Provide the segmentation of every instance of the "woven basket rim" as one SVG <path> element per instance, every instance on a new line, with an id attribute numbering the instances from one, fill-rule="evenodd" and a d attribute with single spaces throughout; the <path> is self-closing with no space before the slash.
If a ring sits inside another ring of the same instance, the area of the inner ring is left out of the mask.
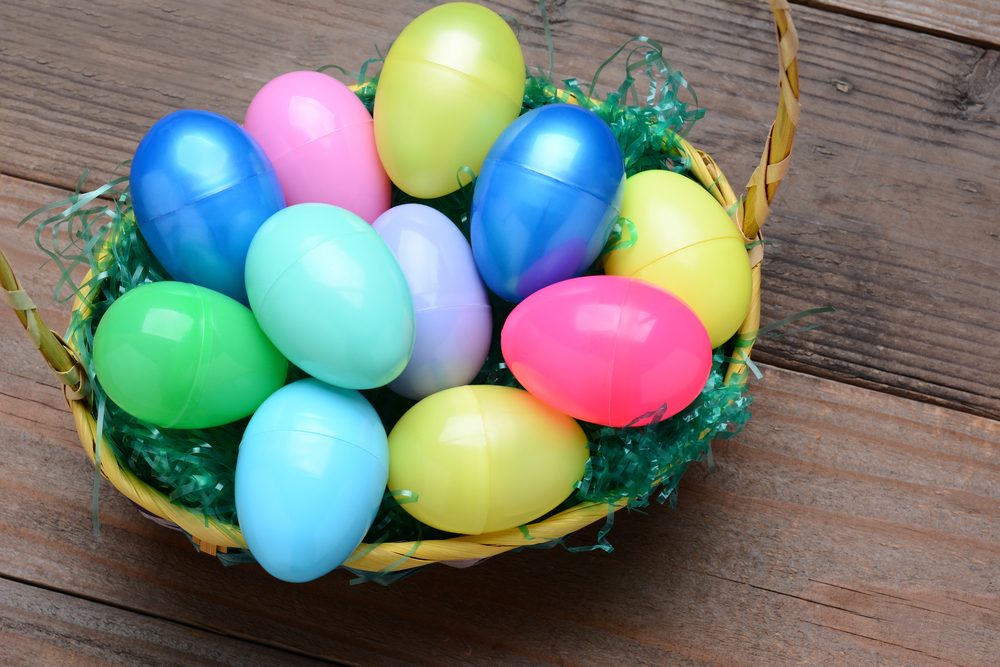
<path id="1" fill-rule="evenodd" d="M 404 570 L 436 562 L 480 560 L 515 548 L 545 543 L 565 536 L 604 518 L 627 505 L 627 498 L 613 503 L 584 502 L 540 521 L 520 527 L 478 535 L 402 542 L 362 543 L 343 565 L 352 569 L 373 572 Z M 213 519 L 198 511 L 172 503 L 165 494 L 140 479 L 119 461 L 113 450 L 102 436 L 100 462 L 101 472 L 118 491 L 147 511 L 178 526 L 194 538 L 200 549 L 211 553 L 232 548 L 246 549 L 246 543 L 238 526 Z M 675 137 L 677 150 L 693 164 L 698 163 L 704 168 L 691 169 L 701 183 L 727 210 L 737 203 L 736 196 L 723 174 L 707 156 L 681 137 Z M 753 334 L 759 327 L 761 259 L 753 268 L 751 310 L 737 332 L 742 337 L 733 359 L 749 357 L 754 340 Z M 69 400 L 81 442 L 90 458 L 96 461 L 97 422 L 87 397 Z M 89 288 L 74 299 L 73 313 L 85 318 L 89 313 L 91 295 L 99 289 L 100 281 L 92 281 L 90 272 L 81 282 Z M 747 378 L 746 364 L 733 361 L 727 367 L 725 383 L 744 383 Z M 67 341 L 72 352 L 78 356 L 80 341 L 74 336 Z"/>
<path id="2" fill-rule="evenodd" d="M 691 174 L 728 211 L 749 244 L 748 254 L 752 269 L 752 294 L 750 311 L 737 332 L 737 343 L 725 376 L 726 384 L 747 382 L 749 357 L 760 322 L 761 268 L 763 257 L 760 227 L 769 212 L 769 205 L 787 168 L 798 115 L 797 38 L 786 0 L 769 0 L 777 29 L 781 70 L 779 106 L 776 119 L 768 135 L 760 164 L 749 181 L 745 195 L 738 197 L 714 159 L 679 136 L 670 137 L 672 150 L 689 161 Z M 147 511 L 178 526 L 187 533 L 202 551 L 213 555 L 231 548 L 247 548 L 239 528 L 170 502 L 167 496 L 138 478 L 121 464 L 104 438 L 97 442 L 97 422 L 83 384 L 86 375 L 81 368 L 74 339 L 67 341 L 45 327 L 35 308 L 21 289 L 4 256 L 0 252 L 0 280 L 9 301 L 48 362 L 60 377 L 82 447 L 117 491 Z M 627 505 L 627 498 L 611 503 L 585 502 L 527 526 L 478 535 L 405 542 L 362 543 L 343 565 L 351 569 L 370 572 L 388 572 L 414 568 L 437 562 L 475 562 L 516 548 L 538 545 L 562 538 L 603 518 Z M 88 292 L 76 296 L 72 313 L 87 316 L 90 296 L 97 287 L 88 274 L 82 284 L 90 285 Z"/>

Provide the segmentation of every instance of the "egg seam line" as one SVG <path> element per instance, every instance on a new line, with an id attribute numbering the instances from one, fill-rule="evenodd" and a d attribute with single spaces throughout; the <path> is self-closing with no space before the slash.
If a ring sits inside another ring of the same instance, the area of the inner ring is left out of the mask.
<path id="1" fill-rule="evenodd" d="M 444 64 L 428 60 L 416 60 L 404 57 L 402 62 L 409 62 L 413 64 L 429 65 L 445 71 L 457 74 L 478 88 L 487 91 L 506 102 L 516 106 L 518 111 L 518 117 L 523 104 L 523 81 L 522 84 L 522 97 L 515 99 L 510 98 L 503 92 L 492 85 L 488 85 L 482 81 L 469 75 L 467 73 Z M 386 61 L 382 67 L 384 73 L 389 56 L 387 54 Z M 376 88 L 376 100 L 375 107 L 377 107 L 378 85 Z"/>
<path id="2" fill-rule="evenodd" d="M 277 176 L 272 165 L 270 169 L 266 169 L 262 171 L 256 172 L 237 181 L 218 187 L 207 193 L 201 194 L 197 198 L 187 201 L 182 205 L 164 212 L 160 213 L 149 219 L 148 224 L 152 224 L 156 221 L 162 218 L 173 214 L 206 200 L 216 196 L 227 190 L 236 188 L 251 180 L 258 178 L 263 175 L 270 173 L 277 182 Z M 135 208 L 135 198 L 133 195 L 132 199 L 133 211 Z M 285 200 L 282 192 L 282 200 Z M 278 191 L 280 194 L 280 187 Z"/>
<path id="3" fill-rule="evenodd" d="M 609 359 L 608 372 L 608 385 L 609 390 L 606 408 L 607 412 L 606 422 L 610 424 L 613 411 L 612 408 L 615 384 L 615 364 L 617 357 L 618 349 L 620 342 L 620 336 L 616 335 L 614 341 Z M 618 308 L 618 321 L 615 330 L 617 332 L 621 330 L 623 319 L 624 321 L 624 307 L 628 299 L 629 294 L 632 290 L 633 284 L 630 282 L 623 293 Z"/>
<path id="4" fill-rule="evenodd" d="M 742 244 L 742 240 L 731 236 L 723 236 L 704 240 L 673 250 L 650 261 L 638 268 L 631 271 L 626 277 L 632 277 L 659 261 L 679 252 L 707 243 L 722 240 L 728 240 L 730 239 L 738 241 Z M 621 252 L 624 250 L 617 250 L 610 253 L 617 252 Z M 617 276 L 622 274 L 613 274 Z"/>
<path id="5" fill-rule="evenodd" d="M 474 390 L 469 392 L 476 407 L 476 413 L 479 418 L 482 429 L 483 437 L 483 441 L 486 446 L 482 448 L 482 455 L 483 463 L 486 473 L 483 477 L 483 483 L 486 488 L 485 493 L 483 497 L 490 498 L 492 492 L 489 472 L 490 468 L 490 458 L 489 453 L 492 449 L 491 443 L 492 439 L 486 425 L 486 421 L 483 414 L 482 406 Z M 482 517 L 482 523 L 476 533 L 481 535 L 484 531 L 489 519 L 489 506 L 487 505 Z"/>
<path id="6" fill-rule="evenodd" d="M 418 309 L 414 309 L 414 314 L 428 312 L 432 312 L 458 310 L 464 310 L 474 308 L 478 309 L 493 310 L 489 304 L 477 303 L 479 304 L 471 303 L 469 304 L 461 304 L 445 306 L 428 306 Z"/>
<path id="7" fill-rule="evenodd" d="M 356 121 L 340 127 L 336 129 L 297 145 L 274 157 L 268 156 L 272 166 L 276 166 L 277 162 L 284 159 L 296 151 L 311 145 L 316 142 L 325 139 L 343 131 L 361 125 L 373 125 L 373 120 L 370 116 L 367 120 Z"/>
<path id="8" fill-rule="evenodd" d="M 481 172 L 485 170 L 486 163 L 490 162 L 495 165 L 499 165 L 503 164 L 515 167 L 529 174 L 540 176 L 558 184 L 571 187 L 583 194 L 604 204 L 611 208 L 615 199 L 614 193 L 609 201 L 602 198 L 574 183 L 562 180 L 558 177 L 546 172 L 513 160 L 501 160 L 494 158 L 489 158 L 484 161 L 484 166 Z M 620 216 L 621 209 L 621 205 L 617 209 Z"/>
<path id="9" fill-rule="evenodd" d="M 376 456 L 366 448 L 355 443 L 340 437 L 318 432 L 299 429 L 268 429 L 270 430 L 255 431 L 250 435 L 254 437 L 276 433 L 288 434 L 286 433 L 296 433 L 314 435 L 329 440 L 333 440 L 358 450 L 362 451 L 372 458 L 380 465 L 384 463 Z"/>
<path id="10" fill-rule="evenodd" d="M 366 232 L 362 230 L 357 230 L 351 232 L 326 239 L 304 251 L 293 260 L 276 276 L 260 298 L 258 302 L 258 308 L 262 308 L 275 287 L 284 277 L 291 270 L 308 255 L 318 249 L 330 243 L 341 240 L 348 237 L 360 234 L 365 234 Z"/>
<path id="11" fill-rule="evenodd" d="M 205 373 L 203 362 L 206 357 L 205 351 L 207 334 L 207 319 L 209 314 L 205 306 L 204 300 L 197 295 L 196 290 L 192 290 L 198 302 L 201 316 L 199 317 L 200 325 L 201 343 L 198 347 L 198 357 L 195 368 L 195 373 L 187 395 L 184 400 L 182 408 L 178 412 L 176 417 L 168 424 L 163 428 L 178 428 L 176 425 L 181 418 L 187 416 L 188 409 L 192 402 L 194 397 L 195 389 L 198 388 L 202 381 Z"/>

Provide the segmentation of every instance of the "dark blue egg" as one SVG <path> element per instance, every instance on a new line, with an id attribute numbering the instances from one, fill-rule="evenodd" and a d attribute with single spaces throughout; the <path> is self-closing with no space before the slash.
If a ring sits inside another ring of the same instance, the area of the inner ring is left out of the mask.
<path id="1" fill-rule="evenodd" d="M 620 212 L 625 173 L 621 150 L 610 128 L 593 112 L 571 104 L 556 104 L 538 108 L 521 116 L 504 131 L 488 153 L 475 188 L 471 216 L 472 251 L 481 276 L 492 291 L 508 301 L 519 302 L 538 289 L 582 274 L 598 257 Z"/>
<path id="2" fill-rule="evenodd" d="M 256 142 L 236 123 L 221 115 L 205 111 L 182 110 L 170 114 L 154 124 L 139 144 L 131 165 L 130 185 L 135 216 L 141 233 L 155 256 L 174 279 L 207 287 L 247 304 L 244 280 L 244 267 L 249 244 L 258 228 L 274 213 L 284 207 L 284 199 L 272 165 Z"/>

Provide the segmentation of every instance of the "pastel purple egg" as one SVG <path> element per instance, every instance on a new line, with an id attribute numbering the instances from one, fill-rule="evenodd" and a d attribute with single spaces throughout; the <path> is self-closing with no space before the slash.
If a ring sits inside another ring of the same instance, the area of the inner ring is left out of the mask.
<path id="1" fill-rule="evenodd" d="M 413 300 L 416 334 L 413 354 L 406 370 L 388 386 L 396 393 L 417 400 L 448 388 L 469 384 L 481 368 L 489 351 L 492 334 L 492 315 L 487 292 L 478 273 L 469 243 L 451 220 L 433 208 L 419 204 L 406 204 L 389 209 L 372 224 L 396 258 L 408 283 Z"/>

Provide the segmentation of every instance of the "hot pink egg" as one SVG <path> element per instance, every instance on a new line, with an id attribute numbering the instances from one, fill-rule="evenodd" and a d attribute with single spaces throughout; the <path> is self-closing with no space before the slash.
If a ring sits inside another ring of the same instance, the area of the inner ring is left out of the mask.
<path id="1" fill-rule="evenodd" d="M 603 275 L 583 277 L 556 283 L 533 293 L 510 313 L 501 333 L 502 356 L 518 381 L 534 396 L 558 410 L 580 420 L 617 427 L 645 425 L 656 419 L 665 419 L 684 409 L 697 397 L 711 372 L 712 352 L 706 330 L 692 310 L 674 295 L 653 285 L 629 278 Z"/>
<path id="2" fill-rule="evenodd" d="M 344 84 L 325 74 L 311 71 L 298 71 L 282 75 L 270 81 L 256 94 L 246 113 L 244 128 L 258 142 L 273 165 L 288 205 L 313 202 L 332 204 L 347 209 L 371 223 L 390 207 L 391 185 L 376 152 L 372 116 L 357 97 Z"/>

